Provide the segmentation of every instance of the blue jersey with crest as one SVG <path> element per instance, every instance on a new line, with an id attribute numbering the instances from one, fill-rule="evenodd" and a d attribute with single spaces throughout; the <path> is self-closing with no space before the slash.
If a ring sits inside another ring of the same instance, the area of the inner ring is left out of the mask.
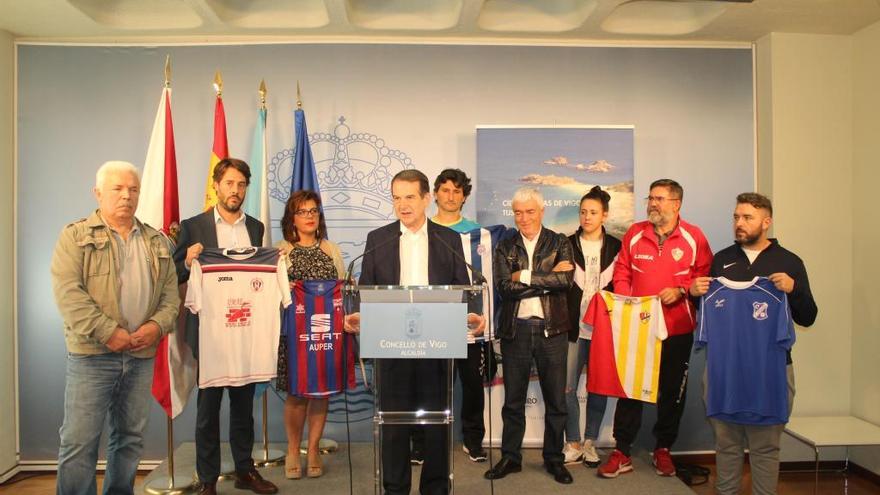
<path id="1" fill-rule="evenodd" d="M 786 371 L 786 352 L 795 343 L 795 333 L 786 294 L 776 288 L 766 277 L 756 277 L 751 281 L 735 282 L 722 277 L 712 280 L 708 291 L 702 298 L 696 344 L 707 348 L 707 415 L 728 422 L 751 425 L 770 425 L 787 423 L 789 417 L 788 390 Z"/>

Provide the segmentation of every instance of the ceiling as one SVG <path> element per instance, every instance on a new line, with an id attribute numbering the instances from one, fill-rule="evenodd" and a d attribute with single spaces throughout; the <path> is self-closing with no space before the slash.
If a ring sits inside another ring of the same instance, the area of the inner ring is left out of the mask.
<path id="1" fill-rule="evenodd" d="M 701 0 L 0 0 L 0 30 L 11 32 L 17 40 L 29 42 L 132 43 L 303 42 L 356 42 L 502 44 L 683 43 L 706 43 L 751 42 L 770 32 L 792 32 L 822 34 L 849 34 L 880 20 L 880 0 L 743 0 L 723 1 Z"/>

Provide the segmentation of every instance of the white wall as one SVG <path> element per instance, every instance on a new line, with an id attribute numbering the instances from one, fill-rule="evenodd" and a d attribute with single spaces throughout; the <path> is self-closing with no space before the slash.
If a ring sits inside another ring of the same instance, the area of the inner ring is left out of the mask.
<path id="1" fill-rule="evenodd" d="M 775 234 L 783 245 L 800 256 L 807 266 L 812 289 L 819 307 L 819 316 L 815 324 L 807 330 L 799 329 L 797 342 L 793 351 L 797 390 L 794 411 L 796 415 L 848 414 L 850 405 L 849 384 L 851 380 L 850 362 L 852 325 L 852 245 L 853 223 L 849 214 L 852 210 L 852 38 L 847 36 L 807 35 L 774 33 L 761 44 L 771 50 L 772 110 L 772 135 L 770 143 L 762 143 L 762 156 L 770 158 L 770 163 L 760 163 L 760 168 L 771 167 L 772 183 L 768 191 L 774 201 Z"/>
<path id="2" fill-rule="evenodd" d="M 877 282 L 880 278 L 880 265 L 877 261 L 877 250 L 880 245 L 880 232 L 877 228 L 877 185 L 880 181 L 880 87 L 880 21 L 854 35 L 853 76 L 854 80 L 852 209 L 853 213 L 853 260 L 852 299 L 851 310 L 853 314 L 851 374 L 852 372 L 851 410 L 852 414 L 875 424 L 880 424 L 880 361 L 876 358 L 880 345 L 880 305 L 876 303 Z M 853 449 L 852 456 L 853 461 L 880 474 L 880 448 Z"/>
<path id="3" fill-rule="evenodd" d="M 774 200 L 775 235 L 782 245 L 799 255 L 806 264 L 813 293 L 819 308 L 818 320 L 810 329 L 799 329 L 793 353 L 797 389 L 793 414 L 802 416 L 845 415 L 850 413 L 852 369 L 851 363 L 853 326 L 852 298 L 853 256 L 853 168 L 852 37 L 772 33 L 758 42 L 759 154 L 759 188 Z M 783 461 L 803 457 L 805 450 L 786 440 L 783 444 Z M 843 453 L 831 451 L 828 456 L 835 457 Z"/>
<path id="4" fill-rule="evenodd" d="M 15 370 L 14 365 L 15 343 L 15 328 L 13 318 L 14 283 L 13 276 L 14 223 L 13 138 L 13 105 L 14 51 L 13 38 L 10 33 L 0 30 L 0 177 L 4 178 L 0 183 L 0 247 L 0 279 L 3 283 L 0 287 L 0 300 L 5 301 L 0 307 L 0 478 L 17 464 L 16 438 L 17 428 L 15 413 L 17 406 L 15 399 Z"/>

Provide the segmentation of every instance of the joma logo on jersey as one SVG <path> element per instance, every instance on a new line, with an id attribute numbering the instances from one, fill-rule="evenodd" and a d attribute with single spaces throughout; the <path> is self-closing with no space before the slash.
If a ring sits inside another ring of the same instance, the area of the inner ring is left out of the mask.
<path id="1" fill-rule="evenodd" d="M 768 302 L 753 302 L 753 318 L 757 320 L 764 320 L 768 318 Z"/>
<path id="2" fill-rule="evenodd" d="M 643 254 L 635 254 L 632 258 L 639 260 L 644 260 L 653 261 L 654 259 L 653 255 Z"/>
<path id="3" fill-rule="evenodd" d="M 229 301 L 231 302 L 227 304 L 227 310 L 225 314 L 226 322 L 226 327 L 240 327 L 249 325 L 251 316 L 251 305 L 248 301 L 238 302 Z"/>
<path id="4" fill-rule="evenodd" d="M 217 280 L 218 284 L 220 282 L 231 282 L 233 281 L 233 277 L 229 276 L 219 276 Z"/>
<path id="5" fill-rule="evenodd" d="M 651 313 L 649 312 L 640 312 L 639 315 L 641 322 L 645 323 L 649 321 L 651 317 Z"/>

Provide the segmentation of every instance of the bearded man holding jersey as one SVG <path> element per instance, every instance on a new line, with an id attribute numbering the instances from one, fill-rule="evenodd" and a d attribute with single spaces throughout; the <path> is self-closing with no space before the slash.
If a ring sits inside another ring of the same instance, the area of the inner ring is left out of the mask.
<path id="1" fill-rule="evenodd" d="M 679 183 L 670 179 L 661 179 L 653 182 L 645 199 L 648 220 L 633 224 L 624 236 L 613 276 L 614 293 L 635 296 L 657 295 L 663 306 L 664 318 L 669 336 L 662 343 L 657 402 L 657 419 L 653 431 L 656 441 L 653 453 L 653 466 L 659 476 L 674 476 L 676 471 L 669 451 L 677 437 L 686 399 L 687 375 L 695 325 L 695 306 L 686 294 L 694 278 L 708 275 L 713 255 L 702 230 L 680 218 L 684 190 Z M 643 402 L 635 399 L 619 399 L 615 413 L 613 433 L 617 444 L 609 459 L 597 470 L 600 477 L 611 478 L 632 471 L 631 448 L 641 426 Z"/>

